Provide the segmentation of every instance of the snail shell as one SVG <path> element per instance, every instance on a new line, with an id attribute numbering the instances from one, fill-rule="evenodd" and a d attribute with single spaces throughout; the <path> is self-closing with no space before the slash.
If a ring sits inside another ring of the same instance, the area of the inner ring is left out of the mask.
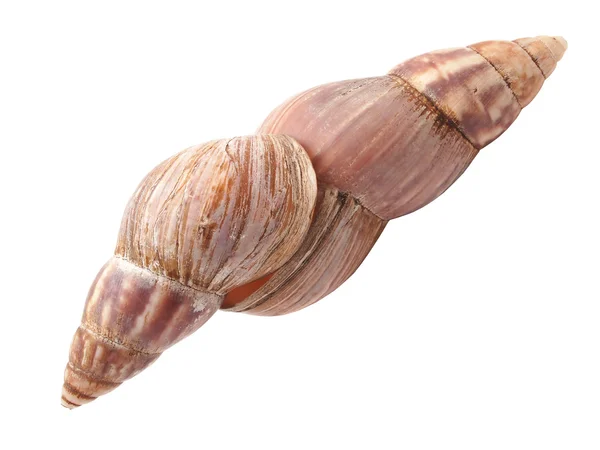
<path id="1" fill-rule="evenodd" d="M 338 82 L 312 88 L 276 108 L 258 130 L 262 135 L 211 142 L 185 150 L 160 165 L 144 179 L 126 208 L 114 256 L 102 267 L 89 292 L 81 323 L 72 342 L 62 395 L 62 404 L 71 409 L 105 394 L 153 363 L 164 350 L 195 331 L 220 308 L 265 315 L 287 314 L 314 303 L 341 285 L 363 261 L 389 220 L 417 210 L 439 196 L 464 172 L 479 150 L 502 134 L 537 93 L 567 48 L 563 38 L 541 37 L 512 41 L 489 41 L 462 48 L 430 52 L 397 65 L 385 76 Z"/>
<path id="2" fill-rule="evenodd" d="M 539 91 L 544 81 L 553 71 L 567 47 L 566 41 L 559 37 L 542 36 L 512 41 L 486 41 L 466 47 L 430 52 L 399 64 L 385 76 L 335 82 L 310 89 L 290 99 L 273 111 L 259 129 L 259 133 L 282 133 L 296 138 L 309 154 L 318 177 L 320 202 L 317 207 L 315 220 L 299 252 L 269 278 L 242 295 L 226 298 L 223 309 L 272 316 L 292 312 L 314 303 L 338 287 L 355 271 L 371 249 L 388 220 L 413 212 L 437 198 L 463 173 L 480 150 L 501 135 Z"/>
<path id="3" fill-rule="evenodd" d="M 315 174 L 307 154 L 295 140 L 286 136 L 262 135 L 215 141 L 187 149 L 158 165 L 140 184 L 125 211 L 114 255 L 101 270 L 90 289 L 81 322 L 72 342 L 62 395 L 62 405 L 74 408 L 110 391 L 154 362 L 164 350 L 197 330 L 218 310 L 227 291 L 274 271 L 284 264 L 303 242 L 309 227 L 316 200 L 317 187 Z"/>

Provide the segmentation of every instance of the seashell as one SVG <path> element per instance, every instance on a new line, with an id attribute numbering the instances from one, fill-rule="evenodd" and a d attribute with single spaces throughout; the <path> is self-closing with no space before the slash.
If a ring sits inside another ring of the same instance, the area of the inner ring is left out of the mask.
<path id="1" fill-rule="evenodd" d="M 295 137 L 309 154 L 317 175 L 320 199 L 316 208 L 315 219 L 300 250 L 276 272 L 251 286 L 243 286 L 231 292 L 222 305 L 223 309 L 261 315 L 277 315 L 296 311 L 317 301 L 336 289 L 357 269 L 372 247 L 388 221 L 419 209 L 441 195 L 466 169 L 481 149 L 499 137 L 515 120 L 523 107 L 530 103 L 565 52 L 567 44 L 564 38 L 542 36 L 512 41 L 486 41 L 466 47 L 435 51 L 410 59 L 396 66 L 385 76 L 335 82 L 312 88 L 288 100 L 272 112 L 259 128 L 258 133 L 279 133 Z"/>
<path id="2" fill-rule="evenodd" d="M 480 150 L 501 135 L 533 99 L 568 47 L 563 38 L 543 36 L 512 41 L 486 41 L 466 47 L 430 52 L 401 63 L 384 76 L 345 81 L 318 86 L 292 98 L 273 111 L 259 129 L 259 135 L 211 142 L 185 150 L 159 165 L 142 181 L 126 208 L 114 255 L 101 269 L 89 291 L 82 320 L 73 338 L 62 393 L 62 405 L 72 409 L 103 395 L 152 364 L 163 351 L 201 327 L 219 308 L 261 315 L 281 315 L 301 309 L 328 295 L 350 277 L 368 254 L 389 220 L 417 210 L 441 195 L 463 173 Z"/>
<path id="3" fill-rule="evenodd" d="M 127 206 L 122 222 L 115 253 L 100 271 L 89 291 L 81 323 L 73 338 L 62 393 L 62 404 L 68 408 L 75 408 L 112 390 L 153 363 L 163 351 L 201 327 L 219 308 L 225 295 L 231 290 L 278 270 L 302 244 L 309 228 L 317 194 L 316 177 L 308 156 L 295 140 L 286 136 L 260 135 L 211 142 L 184 150 L 156 167 L 141 183 Z"/>

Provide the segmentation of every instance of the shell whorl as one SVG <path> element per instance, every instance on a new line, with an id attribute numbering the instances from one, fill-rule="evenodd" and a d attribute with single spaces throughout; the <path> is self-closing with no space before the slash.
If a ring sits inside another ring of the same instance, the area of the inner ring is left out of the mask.
<path id="1" fill-rule="evenodd" d="M 545 78 L 547 78 L 552 74 L 568 47 L 567 41 L 563 37 L 540 36 L 533 38 L 523 38 L 513 41 L 524 49 L 539 68 Z"/>
<path id="2" fill-rule="evenodd" d="M 91 288 L 86 303 L 81 323 L 74 336 L 66 369 L 62 395 L 62 406 L 72 409 L 109 392 L 153 363 L 165 349 L 192 333 L 205 323 L 220 308 L 222 296 L 210 292 L 198 291 L 173 280 L 160 276 L 118 257 L 113 257 L 101 270 Z"/>
<path id="3" fill-rule="evenodd" d="M 293 97 L 274 110 L 259 128 L 259 132 L 287 134 L 297 139 L 310 155 L 320 184 L 332 186 L 355 197 L 370 211 L 386 221 L 409 213 L 429 203 L 447 189 L 463 172 L 481 149 L 502 134 L 516 118 L 523 107 L 531 101 L 566 49 L 566 41 L 561 38 L 539 37 L 505 41 L 488 41 L 462 48 L 434 51 L 410 59 L 394 67 L 386 76 L 336 82 L 318 86 Z"/>
<path id="4" fill-rule="evenodd" d="M 402 79 L 428 98 L 460 131 L 475 148 L 481 149 L 501 135 L 514 121 L 523 107 L 527 105 L 539 91 L 544 81 L 552 72 L 566 49 L 566 42 L 562 38 L 543 37 L 519 39 L 513 42 L 503 41 L 488 41 L 461 48 L 434 51 L 408 60 L 394 67 L 389 73 Z"/>
<path id="5" fill-rule="evenodd" d="M 63 387 L 62 404 L 69 408 L 80 406 L 110 391 L 154 362 L 164 350 L 195 331 L 217 311 L 228 291 L 278 269 L 292 256 L 302 243 L 309 228 L 317 194 L 316 177 L 308 156 L 295 140 L 285 136 L 263 135 L 216 141 L 187 149 L 159 165 L 141 183 L 126 208 L 114 256 L 100 271 L 89 292 L 81 324 L 73 339 Z"/>
<path id="6" fill-rule="evenodd" d="M 367 255 L 387 223 L 367 210 L 353 197 L 330 187 L 322 187 L 319 191 L 319 198 L 313 223 L 301 247 L 284 266 L 238 301 L 231 301 L 227 295 L 221 308 L 228 310 L 266 316 L 287 314 L 306 307 L 329 294 L 351 276 Z"/>
<path id="7" fill-rule="evenodd" d="M 211 142 L 190 148 L 167 160 L 152 171 L 140 185 L 126 208 L 115 253 L 143 267 L 192 287 L 218 293 L 225 293 L 235 287 L 271 272 L 281 266 L 299 246 L 308 229 L 316 197 L 316 180 L 313 168 L 305 152 L 296 141 L 285 136 L 262 135 Z"/>
<path id="8" fill-rule="evenodd" d="M 467 168 L 480 150 L 503 133 L 535 96 L 566 50 L 567 44 L 563 38 L 543 36 L 512 41 L 486 41 L 466 47 L 431 52 L 410 59 L 396 66 L 385 76 L 335 82 L 312 88 L 289 99 L 273 111 L 259 128 L 258 133 L 281 133 L 295 137 L 308 153 L 314 166 L 321 191 L 330 191 L 353 198 L 361 209 L 359 215 L 338 228 L 332 223 L 328 239 L 315 243 L 320 233 L 315 222 L 309 232 L 307 241 L 293 258 L 247 298 L 236 304 L 226 303 L 228 309 L 256 314 L 275 315 L 290 312 L 315 302 L 337 288 L 362 262 L 388 220 L 413 212 L 434 200 L 453 184 Z M 326 244 L 336 248 L 360 248 L 360 252 L 334 260 L 327 260 L 327 271 L 320 271 L 303 261 L 319 260 L 320 251 Z M 317 206 L 316 217 L 327 217 L 326 202 Z"/>

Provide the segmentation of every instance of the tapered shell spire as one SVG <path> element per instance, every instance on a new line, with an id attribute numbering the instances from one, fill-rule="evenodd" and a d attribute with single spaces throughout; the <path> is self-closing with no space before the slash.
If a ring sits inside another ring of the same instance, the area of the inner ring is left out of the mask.
<path id="1" fill-rule="evenodd" d="M 283 133 L 296 138 L 309 154 L 316 171 L 322 198 L 332 192 L 352 198 L 358 209 L 352 219 L 328 227 L 325 237 L 314 223 L 307 239 L 322 240 L 312 245 L 305 244 L 293 258 L 247 298 L 234 304 L 227 302 L 225 306 L 235 311 L 269 315 L 288 313 L 313 303 L 338 287 L 362 262 L 387 221 L 419 209 L 439 196 L 463 173 L 481 149 L 501 135 L 535 96 L 568 47 L 564 38 L 543 36 L 512 41 L 488 41 L 465 47 L 430 52 L 410 59 L 396 66 L 385 76 L 335 82 L 312 88 L 288 100 L 270 114 L 258 130 L 263 133 Z M 332 252 L 321 252 L 325 246 L 335 249 L 349 248 L 348 256 L 333 260 L 327 258 Z M 317 208 L 316 217 L 325 217 L 329 203 L 323 202 Z M 327 264 L 327 270 L 319 271 L 304 261 L 316 261 Z"/>
<path id="2" fill-rule="evenodd" d="M 567 48 L 567 43 L 562 37 L 554 37 L 543 36 L 535 38 L 525 38 L 516 40 L 512 42 L 506 41 L 487 41 L 469 46 L 488 61 L 502 77 L 512 91 L 521 107 L 527 106 L 539 91 L 544 81 L 554 70 Z"/>
<path id="3" fill-rule="evenodd" d="M 276 270 L 290 258 L 302 243 L 309 227 L 316 199 L 316 178 L 308 156 L 292 137 L 264 135 L 211 142 L 185 150 L 161 164 L 144 179 L 129 203 L 124 216 L 114 257 L 102 268 L 90 290 L 81 323 L 72 342 L 62 395 L 62 405 L 74 408 L 110 391 L 154 362 L 164 350 L 195 331 L 218 310 L 225 294 L 234 288 Z"/>
<path id="4" fill-rule="evenodd" d="M 537 94 L 545 79 L 551 74 L 564 52 L 566 41 L 560 38 L 539 37 L 520 39 L 513 42 L 501 41 L 488 41 L 462 48 L 434 51 L 408 60 L 394 67 L 389 73 L 400 78 L 414 88 L 435 105 L 440 111 L 461 133 L 468 142 L 479 150 L 494 140 L 509 127 L 521 111 Z"/>

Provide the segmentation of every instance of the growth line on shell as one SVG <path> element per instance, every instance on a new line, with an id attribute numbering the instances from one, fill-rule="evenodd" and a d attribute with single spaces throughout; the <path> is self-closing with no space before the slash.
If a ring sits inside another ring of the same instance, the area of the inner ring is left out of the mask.
<path id="1" fill-rule="evenodd" d="M 525 46 L 518 42 L 514 42 L 526 52 L 539 70 L 542 75 L 545 79 L 547 79 L 546 75 L 539 64 L 539 63 L 537 59 Z"/>
<path id="2" fill-rule="evenodd" d="M 98 331 L 94 330 L 82 322 L 79 327 L 87 332 L 94 335 L 102 340 L 115 346 L 137 354 L 145 355 L 149 356 L 160 355 L 162 352 L 148 352 L 137 349 L 128 344 L 124 342 L 119 342 L 112 339 Z"/>
<path id="3" fill-rule="evenodd" d="M 389 74 L 388 72 L 387 76 L 393 79 L 411 91 L 416 96 L 420 98 L 435 111 L 438 116 L 443 118 L 445 123 L 446 123 L 453 129 L 459 133 L 465 140 L 469 144 L 476 150 L 478 150 L 471 140 L 467 137 L 465 133 L 453 118 L 449 116 L 437 106 L 435 102 L 424 93 L 417 89 L 409 82 L 397 74 Z"/>
<path id="4" fill-rule="evenodd" d="M 506 74 L 505 74 L 494 64 L 486 57 L 475 48 L 471 46 L 466 47 L 474 51 L 488 63 L 502 78 L 512 94 L 516 102 L 522 111 L 523 107 L 512 87 L 510 82 Z"/>
<path id="5" fill-rule="evenodd" d="M 87 395 L 83 393 L 82 393 L 76 388 L 70 384 L 68 383 L 64 383 L 64 387 L 66 391 L 75 396 L 81 399 L 91 401 L 96 399 L 98 397 Z"/>
<path id="6" fill-rule="evenodd" d="M 116 387 L 123 383 L 110 381 L 96 376 L 93 373 L 81 368 L 74 366 L 70 360 L 67 364 L 67 367 L 74 372 L 83 375 L 93 381 L 93 382 L 107 386 Z"/>
<path id="7" fill-rule="evenodd" d="M 176 285 L 182 289 L 186 289 L 201 294 L 209 294 L 217 296 L 223 295 L 216 292 L 211 291 L 207 289 L 203 289 L 196 286 L 192 286 L 182 283 L 181 281 L 164 274 L 164 273 L 155 272 L 150 268 L 145 266 L 141 266 L 136 264 L 126 257 L 122 255 L 114 254 L 113 258 L 124 261 L 132 266 L 130 270 L 135 271 L 142 271 L 152 275 L 152 276 L 159 277 L 165 281 L 172 283 Z"/>

